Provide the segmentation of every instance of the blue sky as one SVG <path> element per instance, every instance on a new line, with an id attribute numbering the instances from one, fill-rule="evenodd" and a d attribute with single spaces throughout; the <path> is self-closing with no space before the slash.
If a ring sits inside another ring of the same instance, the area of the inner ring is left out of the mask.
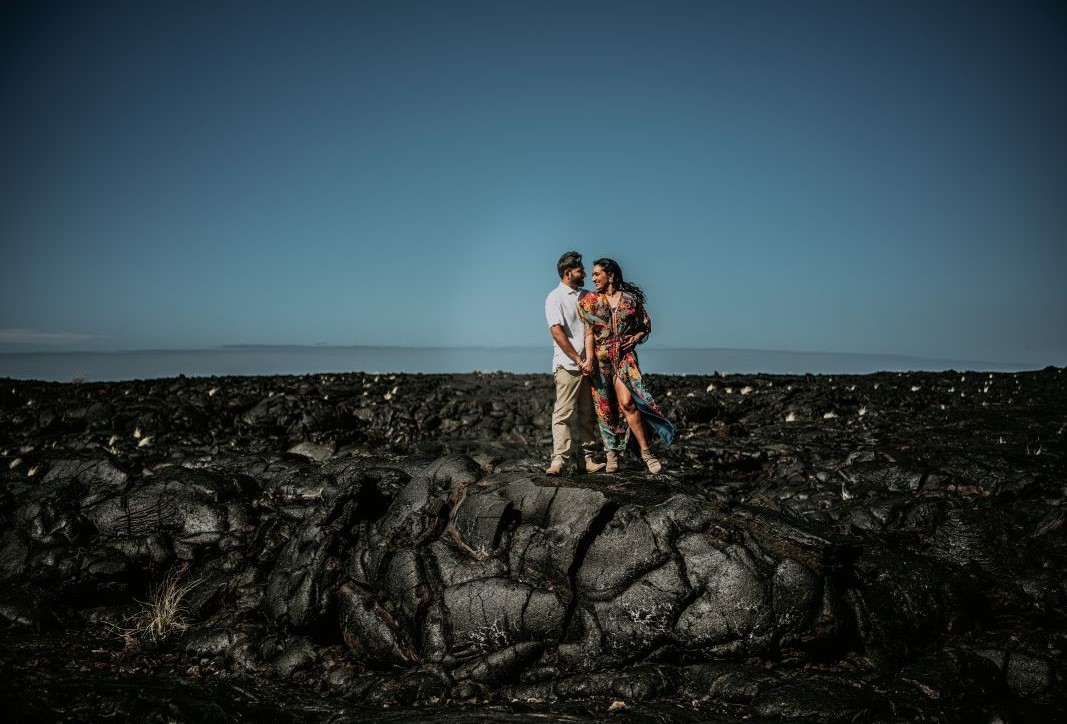
<path id="1" fill-rule="evenodd" d="M 868 353 L 1067 365 L 1067 71 L 1067 6 L 1057 2 L 403 2 L 25 2 L 0 8 L 0 238 L 4 263 L 0 300 L 0 351 L 196 348 L 243 344 L 548 346 L 542 303 L 562 251 L 614 257 L 648 295 L 655 345 Z"/>

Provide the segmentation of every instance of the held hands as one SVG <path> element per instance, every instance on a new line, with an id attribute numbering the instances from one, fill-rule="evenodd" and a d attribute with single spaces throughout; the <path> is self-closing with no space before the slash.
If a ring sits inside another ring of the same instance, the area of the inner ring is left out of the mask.
<path id="1" fill-rule="evenodd" d="M 594 362 L 592 358 L 586 358 L 588 359 L 581 360 L 579 364 L 579 368 L 582 376 L 587 376 L 591 375 L 593 370 Z"/>

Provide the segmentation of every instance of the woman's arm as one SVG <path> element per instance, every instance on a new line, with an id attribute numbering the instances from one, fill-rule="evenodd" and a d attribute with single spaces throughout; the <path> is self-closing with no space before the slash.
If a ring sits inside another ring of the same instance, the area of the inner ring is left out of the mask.
<path id="1" fill-rule="evenodd" d="M 637 329 L 628 335 L 626 335 L 620 340 L 621 344 L 621 352 L 625 354 L 635 348 L 637 344 L 643 343 L 650 336 L 651 328 L 651 320 L 643 306 L 638 310 L 641 317 L 641 322 L 637 325 Z"/>
<path id="2" fill-rule="evenodd" d="M 587 375 L 591 373 L 595 365 L 594 338 L 593 327 L 586 323 L 584 339 L 585 356 L 580 367 L 583 374 Z"/>
<path id="3" fill-rule="evenodd" d="M 638 331 L 639 339 L 637 343 L 643 343 L 647 340 L 651 333 L 652 327 L 650 318 L 642 304 L 641 312 L 642 314 L 642 321 L 641 330 L 639 333 Z"/>

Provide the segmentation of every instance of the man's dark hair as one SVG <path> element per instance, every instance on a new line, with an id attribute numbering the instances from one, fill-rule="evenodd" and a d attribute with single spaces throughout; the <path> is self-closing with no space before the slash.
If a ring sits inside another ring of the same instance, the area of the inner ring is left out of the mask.
<path id="1" fill-rule="evenodd" d="M 557 264 L 557 270 L 561 280 L 566 271 L 582 266 L 582 255 L 575 251 L 568 251 L 561 256 Z"/>

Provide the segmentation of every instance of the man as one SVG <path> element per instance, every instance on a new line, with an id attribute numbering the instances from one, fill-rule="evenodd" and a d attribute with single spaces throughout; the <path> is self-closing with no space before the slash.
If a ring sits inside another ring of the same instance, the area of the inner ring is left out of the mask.
<path id="1" fill-rule="evenodd" d="M 556 396 L 552 419 L 553 452 L 550 465 L 545 472 L 550 475 L 561 475 L 572 455 L 572 430 L 576 431 L 583 452 L 585 472 L 594 473 L 604 469 L 605 464 L 596 462 L 593 453 L 598 444 L 589 378 L 595 360 L 585 358 L 584 335 L 586 331 L 577 311 L 578 298 L 586 291 L 582 287 L 585 275 L 581 254 L 571 251 L 562 255 L 556 265 L 561 283 L 548 294 L 545 303 L 546 318 L 553 341 L 553 365 Z"/>

